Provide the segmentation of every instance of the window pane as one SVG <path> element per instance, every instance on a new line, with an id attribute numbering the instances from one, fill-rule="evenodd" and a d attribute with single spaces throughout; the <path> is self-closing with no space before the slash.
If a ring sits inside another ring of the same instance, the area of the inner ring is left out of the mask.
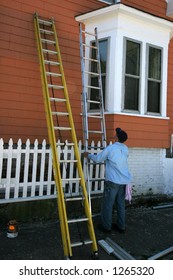
<path id="1" fill-rule="evenodd" d="M 101 68 L 102 86 L 103 91 L 103 95 L 104 105 L 105 103 L 105 97 L 106 79 L 106 71 L 107 53 L 107 40 L 100 40 L 99 43 L 99 49 Z M 90 92 L 90 99 L 94 101 L 99 101 L 99 90 L 95 89 L 91 89 Z M 92 86 L 98 87 L 98 76 L 96 76 L 92 75 L 91 78 L 90 82 Z M 98 73 L 97 67 L 97 63 L 93 62 L 91 64 L 91 72 L 96 73 Z M 90 109 L 99 109 L 99 106 L 100 105 L 91 103 L 90 105 Z M 92 59 L 96 59 L 96 50 L 94 49 L 92 49 L 92 51 L 91 55 Z M 95 42 L 93 42 L 92 45 L 95 46 Z"/>
<path id="2" fill-rule="evenodd" d="M 125 105 L 124 103 L 125 108 L 124 109 L 134 110 L 138 110 L 138 99 L 139 93 L 138 95 L 139 89 L 139 79 L 132 78 L 130 77 L 126 77 L 125 80 Z"/>
<path id="3" fill-rule="evenodd" d="M 139 76 L 140 70 L 140 44 L 135 42 L 129 41 L 127 39 L 126 44 L 126 69 L 125 73 L 128 74 Z"/>
<path id="4" fill-rule="evenodd" d="M 90 99 L 96 101 L 100 101 L 99 95 L 99 91 L 95 89 L 91 89 L 90 94 Z M 105 99 L 105 85 L 106 77 L 104 76 L 102 76 L 102 80 L 103 96 L 103 102 Z M 98 78 L 96 77 L 94 78 L 92 78 L 91 83 L 92 86 L 98 87 Z M 90 109 L 99 109 L 99 104 L 97 104 L 91 103 L 90 105 Z M 105 105 L 105 102 L 104 103 Z"/>
<path id="5" fill-rule="evenodd" d="M 149 48 L 149 76 L 148 78 L 159 80 L 161 80 L 161 50 L 156 48 L 150 47 Z"/>
<path id="6" fill-rule="evenodd" d="M 148 98 L 147 111 L 149 112 L 160 113 L 160 83 L 151 81 L 148 81 Z"/>

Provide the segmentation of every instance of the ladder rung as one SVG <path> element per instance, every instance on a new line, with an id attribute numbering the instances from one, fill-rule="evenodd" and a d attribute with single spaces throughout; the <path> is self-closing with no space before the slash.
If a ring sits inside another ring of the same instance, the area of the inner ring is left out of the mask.
<path id="1" fill-rule="evenodd" d="M 66 202 L 71 201 L 81 201 L 85 199 L 82 197 L 67 197 L 69 198 L 65 198 L 65 200 Z"/>
<path id="2" fill-rule="evenodd" d="M 51 21 L 47 21 L 42 19 L 38 19 L 38 21 L 39 23 L 44 24 L 48 26 L 51 26 L 52 24 L 52 22 Z"/>
<path id="3" fill-rule="evenodd" d="M 86 47 L 94 49 L 98 49 L 96 46 L 90 45 L 83 43 L 82 45 Z"/>
<path id="4" fill-rule="evenodd" d="M 55 85 L 51 84 L 48 84 L 48 88 L 59 89 L 64 89 L 64 86 Z"/>
<path id="5" fill-rule="evenodd" d="M 89 134 L 90 133 L 103 134 L 105 132 L 101 131 L 88 130 Z"/>
<path id="6" fill-rule="evenodd" d="M 100 87 L 97 87 L 89 85 L 85 87 L 93 89 L 98 89 L 99 91 Z"/>
<path id="7" fill-rule="evenodd" d="M 40 32 L 45 33 L 49 35 L 53 35 L 54 33 L 55 32 L 44 29 L 40 28 Z"/>
<path id="8" fill-rule="evenodd" d="M 56 98 L 52 97 L 48 100 L 58 102 L 66 102 L 66 99 L 60 98 Z"/>
<path id="9" fill-rule="evenodd" d="M 61 160 L 58 162 L 63 163 L 75 163 L 79 161 L 75 160 Z"/>
<path id="10" fill-rule="evenodd" d="M 46 60 L 44 60 L 45 64 L 56 65 L 60 65 L 60 63 L 58 62 Z"/>
<path id="11" fill-rule="evenodd" d="M 102 104 L 101 103 L 100 101 L 96 101 L 88 99 L 88 101 L 87 99 L 88 103 L 98 104 Z"/>
<path id="12" fill-rule="evenodd" d="M 63 116 L 69 116 L 69 113 L 63 112 L 52 112 L 52 115 Z"/>
<path id="13" fill-rule="evenodd" d="M 71 243 L 71 247 L 76 247 L 86 245 L 92 244 L 94 242 L 91 240 L 83 240 L 85 241 L 80 241 Z"/>
<path id="14" fill-rule="evenodd" d="M 68 220 L 69 225 L 71 223 L 85 222 L 88 221 L 88 218 L 75 218 L 77 219 L 72 219 Z"/>
<path id="15" fill-rule="evenodd" d="M 104 117 L 96 115 L 92 115 L 88 114 L 87 116 L 91 118 L 95 118 L 102 119 Z"/>
<path id="16" fill-rule="evenodd" d="M 80 178 L 63 178 L 61 179 L 65 182 L 74 181 L 80 181 L 82 179 Z"/>
<path id="17" fill-rule="evenodd" d="M 53 54 L 57 54 L 57 52 L 55 51 L 50 50 L 46 49 L 42 49 L 43 52 L 46 53 Z"/>
<path id="18" fill-rule="evenodd" d="M 75 145 L 73 144 L 75 143 L 56 143 L 56 146 L 70 146 L 70 147 Z"/>
<path id="19" fill-rule="evenodd" d="M 70 127 L 61 127 L 55 126 L 54 129 L 57 130 L 64 130 L 65 131 L 72 130 L 72 128 Z"/>
<path id="20" fill-rule="evenodd" d="M 41 40 L 44 44 L 44 42 L 50 44 L 56 44 L 56 41 L 45 39 L 41 38 Z"/>
<path id="21" fill-rule="evenodd" d="M 50 72 L 46 72 L 47 77 L 48 76 L 61 77 L 62 75 L 62 74 Z"/>
<path id="22" fill-rule="evenodd" d="M 96 34 L 92 33 L 82 30 L 82 33 L 84 33 L 88 35 L 90 35 L 96 37 Z"/>
<path id="23" fill-rule="evenodd" d="M 98 63 L 100 61 L 98 60 L 87 57 L 83 57 L 84 60 L 87 60 Z"/>
<path id="24" fill-rule="evenodd" d="M 84 71 L 84 73 L 96 76 L 99 76 L 99 73 L 92 72 L 88 71 Z"/>

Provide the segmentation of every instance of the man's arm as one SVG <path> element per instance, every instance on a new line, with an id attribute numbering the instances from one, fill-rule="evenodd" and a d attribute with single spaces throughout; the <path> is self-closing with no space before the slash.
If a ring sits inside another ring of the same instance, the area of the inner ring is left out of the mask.
<path id="1" fill-rule="evenodd" d="M 87 152 L 84 153 L 84 157 L 87 157 L 91 160 L 95 162 L 101 162 L 105 161 L 108 157 L 108 147 L 106 147 L 103 151 L 96 155 L 92 154 L 90 154 Z"/>

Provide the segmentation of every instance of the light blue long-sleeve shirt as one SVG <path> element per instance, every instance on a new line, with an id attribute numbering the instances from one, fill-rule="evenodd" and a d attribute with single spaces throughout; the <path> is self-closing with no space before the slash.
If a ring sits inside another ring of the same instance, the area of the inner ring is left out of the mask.
<path id="1" fill-rule="evenodd" d="M 127 184 L 131 182 L 132 181 L 132 177 L 129 171 L 128 166 L 128 160 L 127 162 L 128 156 L 128 149 L 126 145 L 122 143 L 118 142 L 115 142 L 115 143 L 106 147 L 103 151 L 96 155 L 90 154 L 88 154 L 88 158 L 93 161 L 98 163 L 101 162 L 106 161 L 105 179 L 106 181 L 110 181 L 117 184 Z"/>

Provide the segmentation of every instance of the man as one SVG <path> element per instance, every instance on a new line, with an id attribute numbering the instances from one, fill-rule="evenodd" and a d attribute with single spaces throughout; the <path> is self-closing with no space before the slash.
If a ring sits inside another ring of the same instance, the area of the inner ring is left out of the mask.
<path id="1" fill-rule="evenodd" d="M 120 128 L 116 128 L 115 143 L 106 147 L 103 151 L 96 155 L 93 155 L 86 152 L 85 151 L 84 156 L 95 162 L 101 162 L 106 161 L 105 180 L 103 198 L 101 212 L 101 221 L 102 223 L 100 229 L 105 232 L 109 233 L 112 228 L 112 215 L 114 202 L 116 201 L 117 207 L 117 224 L 113 224 L 113 227 L 121 233 L 125 233 L 125 189 L 126 185 L 132 181 L 132 177 L 128 169 L 128 164 L 127 160 L 128 156 L 128 148 L 124 143 L 128 138 L 127 133 Z"/>

